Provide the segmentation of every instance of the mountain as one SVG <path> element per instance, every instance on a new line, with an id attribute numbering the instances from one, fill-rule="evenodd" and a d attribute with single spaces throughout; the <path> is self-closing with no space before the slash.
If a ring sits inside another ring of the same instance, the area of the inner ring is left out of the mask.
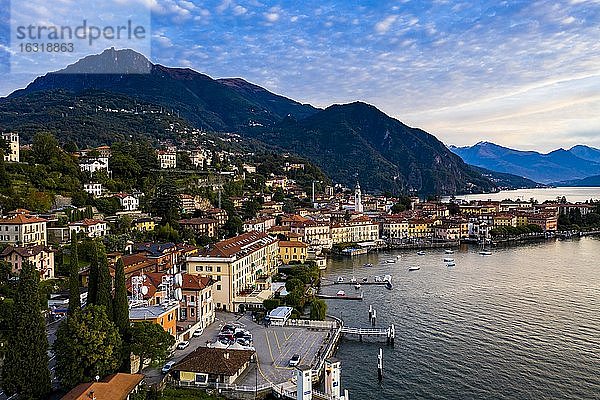
<path id="1" fill-rule="evenodd" d="M 438 194 L 489 190 L 495 187 L 489 181 L 463 163 L 460 158 L 448 151 L 444 144 L 423 130 L 408 127 L 399 121 L 388 116 L 373 106 L 359 102 L 331 106 L 303 120 L 289 117 L 271 129 L 257 129 L 248 133 L 261 141 L 274 144 L 313 160 L 335 181 L 350 183 L 357 178 L 369 190 L 409 191 Z"/>
<path id="2" fill-rule="evenodd" d="M 303 118 L 317 111 L 314 107 L 297 102 L 261 89 L 240 79 L 219 81 L 187 68 L 171 68 L 151 63 L 142 55 L 131 50 L 117 50 L 111 48 L 98 55 L 88 56 L 60 71 L 49 73 L 36 79 L 24 89 L 13 92 L 8 98 L 19 97 L 39 92 L 60 89 L 78 94 L 91 90 L 112 92 L 128 96 L 138 100 L 154 103 L 177 111 L 197 127 L 207 130 L 226 132 L 235 132 L 257 125 L 267 126 L 276 123 L 288 115 L 292 115 Z"/>
<path id="3" fill-rule="evenodd" d="M 553 183 L 554 186 L 561 187 L 600 187 L 600 175 L 596 175 L 588 177 L 582 179 L 572 180 L 557 182 Z"/>
<path id="4" fill-rule="evenodd" d="M 600 149 L 595 148 L 583 145 L 576 145 L 569 149 L 569 152 L 578 157 L 582 159 L 598 163 L 600 163 Z"/>
<path id="5" fill-rule="evenodd" d="M 546 154 L 533 151 L 520 151 L 504 147 L 488 142 L 480 142 L 473 146 L 461 147 L 450 146 L 449 149 L 459 156 L 467 163 L 494 171 L 513 174 L 527 178 L 537 182 L 546 183 L 584 178 L 593 175 L 600 174 L 600 163 L 583 159 L 564 149 L 559 149 Z"/>
<path id="6" fill-rule="evenodd" d="M 97 96 L 115 104 L 117 109 L 120 103 L 153 105 L 162 107 L 193 125 L 206 131 L 238 133 L 283 151 L 293 152 L 314 162 L 338 182 L 353 186 L 358 176 L 364 188 L 375 191 L 406 192 L 410 191 L 425 194 L 451 194 L 479 192 L 493 190 L 496 185 L 466 164 L 433 136 L 419 129 L 411 128 L 388 116 L 374 107 L 361 103 L 335 105 L 323 110 L 278 95 L 238 78 L 217 80 L 190 69 L 172 68 L 150 63 L 145 57 L 131 50 L 107 49 L 102 54 L 89 56 L 62 70 L 39 77 L 24 89 L 12 93 L 8 98 L 0 99 L 0 125 L 7 129 L 29 128 L 29 132 L 51 126 L 59 136 L 66 133 L 61 129 L 71 123 L 66 115 L 73 114 L 59 104 L 49 107 L 41 103 L 49 97 L 66 96 L 68 104 L 78 105 L 84 97 L 91 104 Z M 78 131 L 74 132 L 71 124 L 71 135 L 88 142 L 98 137 L 96 129 L 102 130 L 99 118 L 93 111 L 79 117 Z M 43 121 L 44 126 L 29 123 L 33 120 Z M 30 120 L 32 109 L 38 110 L 34 118 Z M 104 130 L 104 138 L 110 134 Z"/>
<path id="7" fill-rule="evenodd" d="M 480 173 L 491 181 L 500 189 L 510 189 L 508 190 L 517 189 L 542 188 L 547 187 L 547 185 L 541 184 L 529 179 L 519 176 L 511 174 L 498 172 L 471 165 L 471 168 Z"/>

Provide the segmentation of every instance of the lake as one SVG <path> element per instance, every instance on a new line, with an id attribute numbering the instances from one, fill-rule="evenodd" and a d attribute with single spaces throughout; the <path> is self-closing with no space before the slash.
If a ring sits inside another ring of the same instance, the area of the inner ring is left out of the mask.
<path id="1" fill-rule="evenodd" d="M 394 348 L 387 346 L 384 340 L 363 341 L 343 339 L 336 356 L 342 363 L 342 388 L 349 389 L 352 399 L 586 399 L 600 399 L 600 241 L 595 238 L 555 241 L 493 250 L 493 256 L 480 256 L 476 247 L 465 247 L 448 256 L 442 250 L 428 250 L 422 257 L 415 252 L 386 252 L 330 262 L 323 276 L 324 283 L 333 283 L 338 276 L 361 278 L 387 274 L 393 275 L 394 287 L 391 291 L 379 286 L 363 286 L 364 301 L 328 300 L 328 313 L 342 318 L 349 327 L 369 327 L 368 309 L 371 304 L 377 309 L 378 328 L 396 324 L 396 343 Z M 377 353 L 381 346 L 384 353 L 384 378 L 380 385 L 377 380 Z M 449 268 L 441 261 L 445 257 L 454 257 L 457 266 Z M 335 294 L 340 286 L 323 286 L 323 293 Z M 385 261 L 394 258 L 397 253 L 402 257 L 392 265 Z M 408 266 L 421 266 L 420 271 L 408 272 Z M 343 289 L 349 294 L 356 290 L 347 284 Z M 373 263 L 374 267 L 364 267 L 363 263 Z"/>
<path id="2" fill-rule="evenodd" d="M 534 189 L 524 189 L 501 191 L 496 193 L 456 196 L 457 199 L 472 200 L 487 200 L 489 199 L 498 201 L 506 199 L 518 200 L 517 199 L 528 201 L 531 198 L 537 199 L 540 203 L 546 200 L 555 200 L 559 197 L 565 196 L 569 202 L 584 202 L 591 199 L 600 200 L 600 187 L 556 187 L 558 188 Z M 443 201 L 449 201 L 450 197 L 443 197 Z"/>

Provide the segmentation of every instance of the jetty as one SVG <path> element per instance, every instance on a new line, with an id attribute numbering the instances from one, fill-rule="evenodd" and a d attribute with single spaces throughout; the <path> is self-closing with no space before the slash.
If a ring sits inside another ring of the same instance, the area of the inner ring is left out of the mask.
<path id="1" fill-rule="evenodd" d="M 317 294 L 316 297 L 323 299 L 329 299 L 350 300 L 355 300 L 362 301 L 363 299 L 363 293 L 361 292 L 359 296 L 353 295 L 342 295 L 344 296 L 339 295 L 335 295 Z"/>

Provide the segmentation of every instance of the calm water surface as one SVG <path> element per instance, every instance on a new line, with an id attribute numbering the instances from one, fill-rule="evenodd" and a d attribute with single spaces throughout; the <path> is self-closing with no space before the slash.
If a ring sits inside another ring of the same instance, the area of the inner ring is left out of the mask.
<path id="1" fill-rule="evenodd" d="M 524 189 L 505 191 L 501 191 L 497 193 L 455 196 L 460 199 L 471 200 L 487 200 L 489 199 L 498 201 L 506 199 L 518 200 L 517 199 L 528 201 L 531 197 L 537 199 L 540 203 L 546 200 L 555 200 L 559 197 L 565 196 L 570 202 L 584 202 L 591 199 L 600 200 L 600 187 L 583 187 L 579 188 L 567 187 L 556 187 L 558 188 L 538 189 Z M 443 201 L 448 201 L 450 198 L 444 198 Z"/>
<path id="2" fill-rule="evenodd" d="M 480 256 L 475 248 L 464 248 L 452 255 L 445 255 L 443 250 L 428 250 L 425 256 L 418 256 L 415 251 L 382 253 L 330 262 L 323 280 L 331 282 L 338 276 L 363 278 L 389 273 L 393 275 L 394 287 L 391 291 L 375 286 L 363 286 L 364 301 L 328 300 L 330 314 L 342 316 L 348 326 L 368 327 L 368 308 L 371 303 L 377 310 L 379 328 L 396 323 L 396 348 L 387 347 L 384 341 L 368 341 L 343 340 L 337 354 L 342 363 L 342 387 L 349 389 L 352 399 L 600 399 L 600 239 L 585 238 L 581 240 L 553 242 L 495 250 L 491 257 Z M 377 383 L 377 353 L 380 346 L 384 351 L 384 381 Z M 447 268 L 441 260 L 445 257 L 454 257 L 457 267 Z M 324 286 L 323 292 L 335 294 L 340 286 Z M 391 265 L 384 262 L 401 253 L 401 259 Z M 407 272 L 410 265 L 420 265 L 420 271 Z M 347 284 L 344 288 L 349 295 L 356 290 Z M 373 263 L 375 267 L 362 267 L 367 262 Z"/>

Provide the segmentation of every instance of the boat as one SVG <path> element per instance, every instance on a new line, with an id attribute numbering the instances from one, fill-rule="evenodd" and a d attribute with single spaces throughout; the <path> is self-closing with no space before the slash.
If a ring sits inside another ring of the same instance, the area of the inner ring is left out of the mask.
<path id="1" fill-rule="evenodd" d="M 373 267 L 373 264 L 369 263 L 366 263 L 362 266 L 367 267 Z"/>
<path id="2" fill-rule="evenodd" d="M 391 275 L 387 274 L 383 277 L 383 281 L 386 282 L 391 282 L 392 278 Z"/>
<path id="3" fill-rule="evenodd" d="M 390 282 L 386 282 L 386 288 L 389 290 L 391 290 L 393 287 L 392 283 Z"/>
<path id="4" fill-rule="evenodd" d="M 420 256 L 425 255 L 425 252 L 423 251 L 418 251 L 417 254 L 418 255 Z"/>
<path id="5" fill-rule="evenodd" d="M 408 271 L 415 271 L 420 270 L 420 267 L 418 266 L 412 266 L 408 268 Z"/>
<path id="6" fill-rule="evenodd" d="M 366 277 L 365 276 L 362 280 L 363 283 L 367 283 L 368 282 L 368 278 Z"/>
<path id="7" fill-rule="evenodd" d="M 396 255 L 396 259 L 400 259 L 401 257 L 401 255 Z"/>
<path id="8" fill-rule="evenodd" d="M 350 279 L 350 283 L 352 284 L 356 284 L 357 282 L 356 278 L 354 276 Z"/>
<path id="9" fill-rule="evenodd" d="M 339 290 L 336 295 L 341 297 L 346 296 L 345 291 L 341 290 Z"/>
<path id="10" fill-rule="evenodd" d="M 359 290 L 361 287 L 360 283 L 356 283 L 354 287 L 355 287 L 356 290 Z"/>
<path id="11" fill-rule="evenodd" d="M 447 268 L 448 267 L 452 267 L 456 266 L 455 262 L 451 261 L 453 262 L 450 262 L 446 263 Z"/>
<path id="12" fill-rule="evenodd" d="M 492 252 L 488 250 L 483 250 L 479 252 L 480 255 L 485 256 L 491 256 L 492 254 Z"/>
<path id="13" fill-rule="evenodd" d="M 447 263 L 452 262 L 454 262 L 454 259 L 452 258 L 444 258 L 443 261 Z"/>
<path id="14" fill-rule="evenodd" d="M 445 249 L 445 254 L 454 254 L 454 251 L 450 249 Z"/>
<path id="15" fill-rule="evenodd" d="M 337 278 L 337 283 L 342 283 L 344 282 L 344 278 L 340 276 Z"/>
<path id="16" fill-rule="evenodd" d="M 378 282 L 382 282 L 382 278 L 379 276 L 375 276 L 374 279 L 374 281 L 380 283 Z"/>
<path id="17" fill-rule="evenodd" d="M 389 259 L 385 262 L 390 263 L 395 263 L 395 260 L 393 259 Z"/>

